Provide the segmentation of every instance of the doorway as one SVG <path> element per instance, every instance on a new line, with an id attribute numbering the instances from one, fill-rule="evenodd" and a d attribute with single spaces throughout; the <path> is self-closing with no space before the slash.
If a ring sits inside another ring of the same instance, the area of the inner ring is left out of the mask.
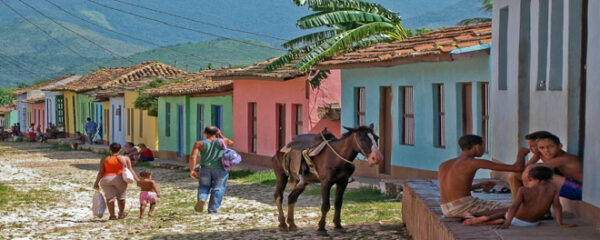
<path id="1" fill-rule="evenodd" d="M 379 166 L 379 173 L 384 174 L 391 174 L 391 154 L 393 134 L 392 117 L 391 105 L 393 96 L 392 87 L 388 86 L 380 87 L 380 114 L 379 118 L 380 120 L 379 127 L 380 125 L 380 130 L 379 134 L 380 138 L 379 147 L 380 151 L 383 155 L 384 160 Z"/>

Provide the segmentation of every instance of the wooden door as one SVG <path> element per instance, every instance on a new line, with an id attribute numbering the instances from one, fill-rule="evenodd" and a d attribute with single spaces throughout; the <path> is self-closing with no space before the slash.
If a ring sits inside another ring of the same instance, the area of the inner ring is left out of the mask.
<path id="1" fill-rule="evenodd" d="M 388 86 L 380 87 L 380 122 L 379 124 L 380 128 L 379 137 L 380 135 L 379 149 L 383 156 L 384 160 L 379 165 L 379 172 L 383 174 L 391 174 L 391 164 L 392 142 L 393 137 L 392 114 L 391 108 L 392 98 L 392 88 Z"/>
<path id="2" fill-rule="evenodd" d="M 285 146 L 286 136 L 286 127 L 285 129 L 286 122 L 286 118 L 285 114 L 286 114 L 285 108 L 285 104 L 277 104 L 277 118 L 278 122 L 277 127 L 277 145 L 278 149 L 280 149 Z"/>

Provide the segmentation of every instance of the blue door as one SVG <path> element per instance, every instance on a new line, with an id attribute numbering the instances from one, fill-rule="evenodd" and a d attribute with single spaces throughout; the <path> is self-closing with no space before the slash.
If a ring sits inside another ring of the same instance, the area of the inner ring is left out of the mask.
<path id="1" fill-rule="evenodd" d="M 178 105 L 178 156 L 179 158 L 183 158 L 184 156 L 184 131 L 183 126 L 184 128 L 184 122 L 183 117 L 184 119 L 183 105 Z"/>
<path id="2" fill-rule="evenodd" d="M 103 103 L 101 102 L 95 102 L 94 105 L 93 110 L 94 108 L 94 115 L 93 113 L 94 119 L 94 120 L 98 125 L 98 133 L 97 137 L 100 139 L 103 139 L 104 135 L 104 130 L 105 132 L 104 125 L 104 110 Z"/>
<path id="3" fill-rule="evenodd" d="M 222 130 L 223 120 L 223 115 L 222 108 L 224 108 L 220 105 L 213 105 L 212 108 L 212 125 Z"/>

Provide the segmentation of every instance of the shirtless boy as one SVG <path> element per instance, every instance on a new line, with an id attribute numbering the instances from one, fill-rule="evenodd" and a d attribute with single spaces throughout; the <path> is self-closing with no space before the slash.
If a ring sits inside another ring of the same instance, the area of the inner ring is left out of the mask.
<path id="1" fill-rule="evenodd" d="M 525 163 L 525 167 L 535 164 L 540 160 L 544 161 L 548 159 L 543 158 L 537 147 L 537 139 L 545 136 L 552 135 L 550 132 L 544 131 L 536 131 L 525 136 L 525 139 L 528 144 L 529 150 L 532 154 L 531 158 Z M 528 178 L 526 173 L 519 172 L 509 173 L 509 182 L 511 190 L 512 198 L 515 199 L 518 189 L 524 185 Z"/>
<path id="2" fill-rule="evenodd" d="M 582 198 L 583 162 L 576 156 L 568 153 L 562 150 L 562 145 L 559 138 L 553 135 L 538 138 L 537 145 L 543 159 L 549 159 L 543 163 L 532 165 L 535 166 L 545 166 L 558 171 L 564 175 L 564 177 L 556 174 L 553 176 L 552 181 L 560 190 L 559 195 L 572 200 L 581 200 Z"/>
<path id="3" fill-rule="evenodd" d="M 518 154 L 517 161 L 511 165 L 504 164 L 476 158 L 482 156 L 484 152 L 483 140 L 480 136 L 472 135 L 465 135 L 459 139 L 458 143 L 463 152 L 456 158 L 446 161 L 439 166 L 438 180 L 439 180 L 441 199 L 441 208 L 445 217 L 460 217 L 465 213 L 480 213 L 483 215 L 490 215 L 491 213 L 483 213 L 487 211 L 493 211 L 493 213 L 506 212 L 508 205 L 500 202 L 483 200 L 471 196 L 471 191 L 478 188 L 490 188 L 494 186 L 494 182 L 487 182 L 482 184 L 472 185 L 475 174 L 478 169 L 488 169 L 498 171 L 502 171 L 519 172 L 523 170 L 525 155 L 530 151 L 527 149 L 520 149 Z"/>

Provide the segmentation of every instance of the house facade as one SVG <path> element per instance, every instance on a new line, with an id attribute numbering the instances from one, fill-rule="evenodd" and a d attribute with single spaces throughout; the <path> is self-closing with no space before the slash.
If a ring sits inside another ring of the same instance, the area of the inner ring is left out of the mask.
<path id="1" fill-rule="evenodd" d="M 461 151 L 456 140 L 465 134 L 477 134 L 483 136 L 489 150 L 491 133 L 489 114 L 489 86 L 490 74 L 489 51 L 491 43 L 491 24 L 485 23 L 475 25 L 452 27 L 427 33 L 400 41 L 378 44 L 333 58 L 320 64 L 320 69 L 341 69 L 342 89 L 342 103 L 341 120 L 342 126 L 353 126 L 374 124 L 378 133 L 380 150 L 384 156 L 384 161 L 377 166 L 370 166 L 364 161 L 359 161 L 355 173 L 359 175 L 380 178 L 437 178 L 437 170 L 440 163 L 459 155 Z"/>
<path id="2" fill-rule="evenodd" d="M 175 68 L 158 62 L 144 62 L 133 66 L 102 69 L 89 74 L 67 84 L 60 86 L 48 89 L 48 91 L 60 91 L 63 95 L 65 114 L 65 129 L 70 136 L 78 131 L 85 134 L 84 126 L 88 118 L 94 119 L 99 121 L 101 117 L 106 118 L 103 123 L 105 138 L 110 142 L 116 142 L 124 144 L 126 139 L 126 119 L 125 100 L 123 95 L 98 100 L 95 96 L 98 91 L 105 91 L 113 89 L 119 90 L 120 85 L 139 80 L 144 77 L 155 76 L 172 76 L 185 73 L 184 71 Z M 101 111 L 103 116 L 97 116 Z"/>
<path id="3" fill-rule="evenodd" d="M 312 88 L 307 81 L 307 75 L 298 71 L 290 64 L 286 65 L 279 69 L 269 73 L 262 71 L 269 62 L 264 62 L 240 69 L 233 69 L 217 74 L 211 78 L 219 81 L 224 80 L 233 80 L 233 120 L 233 139 L 235 143 L 234 148 L 242 154 L 245 162 L 266 166 L 271 166 L 271 158 L 279 149 L 292 140 L 294 136 L 306 133 L 317 133 L 326 128 L 337 136 L 340 137 L 340 124 L 339 117 L 329 117 L 327 112 L 336 112 L 341 104 L 340 79 L 340 72 L 334 69 L 318 88 Z"/>
<path id="4" fill-rule="evenodd" d="M 600 42 L 600 2 L 585 0 L 554 0 L 550 1 L 534 0 L 519 1 L 495 0 L 493 11 L 493 37 L 495 42 L 492 51 L 492 74 L 491 95 L 493 99 L 492 111 L 494 130 L 492 158 L 498 161 L 509 163 L 514 161 L 518 147 L 526 146 L 523 136 L 532 131 L 547 130 L 560 137 L 564 150 L 579 156 L 583 161 L 584 168 L 583 189 L 583 201 L 572 201 L 561 199 L 565 208 L 600 226 L 600 178 L 597 173 L 600 169 L 600 128 L 597 123 L 600 119 L 600 106 L 598 106 L 600 88 L 595 83 L 600 83 L 600 49 L 596 43 Z"/>
<path id="5" fill-rule="evenodd" d="M 205 127 L 213 125 L 220 128 L 224 136 L 232 138 L 233 133 L 232 128 L 233 119 L 232 114 L 232 83 L 228 81 L 214 82 L 208 76 L 219 70 L 208 70 L 195 74 L 190 74 L 182 77 L 185 81 L 180 83 L 170 84 L 154 89 L 148 89 L 143 93 L 158 97 L 158 140 L 159 158 L 172 159 L 187 161 L 195 142 L 204 138 L 203 132 Z"/>

